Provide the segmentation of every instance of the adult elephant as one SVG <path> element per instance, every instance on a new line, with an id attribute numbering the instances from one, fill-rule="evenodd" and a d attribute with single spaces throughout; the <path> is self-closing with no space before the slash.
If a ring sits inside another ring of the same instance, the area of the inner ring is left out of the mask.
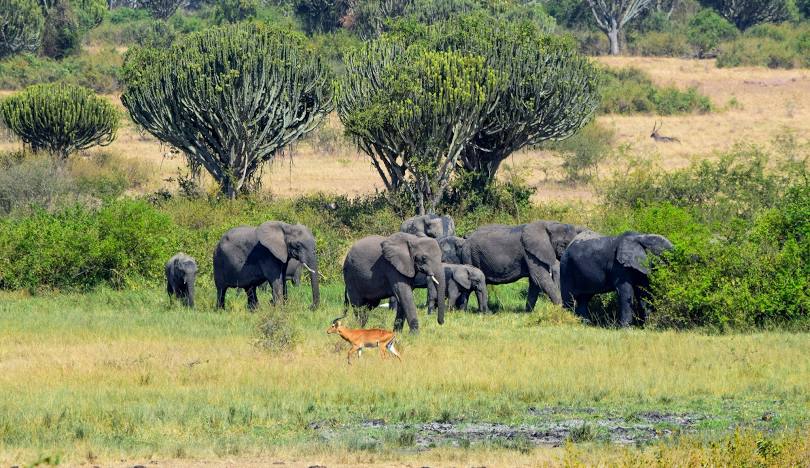
<path id="1" fill-rule="evenodd" d="M 231 229 L 223 235 L 216 247 L 213 257 L 215 285 L 217 289 L 217 307 L 223 308 L 227 288 L 244 288 L 248 298 L 248 307 L 253 310 L 258 304 L 256 287 L 268 281 L 271 285 L 273 305 L 280 302 L 287 296 L 285 276 L 289 262 L 294 259 L 310 272 L 310 278 L 312 289 L 312 310 L 319 305 L 319 289 L 318 266 L 314 236 L 306 226 L 275 221 L 268 221 L 257 227 L 242 226 Z"/>
<path id="2" fill-rule="evenodd" d="M 559 260 L 568 245 L 584 228 L 568 224 L 545 220 L 516 226 L 504 225 L 487 225 L 481 227 L 466 237 L 462 249 L 462 263 L 477 267 L 485 273 L 487 284 L 502 284 L 511 283 L 525 277 L 529 277 L 529 286 L 526 305 L 526 311 L 532 311 L 541 290 L 556 304 L 562 304 L 559 287 Z"/>
<path id="3" fill-rule="evenodd" d="M 396 233 L 388 237 L 378 236 L 371 236 L 358 240 L 349 251 L 343 265 L 343 274 L 345 286 L 345 304 L 357 307 L 377 307 L 381 300 L 394 296 L 396 303 L 396 317 L 393 329 L 400 331 L 406 318 L 411 332 L 417 332 L 419 326 L 413 292 L 415 277 L 420 273 L 429 279 L 429 288 L 435 288 L 439 302 L 437 319 L 439 324 L 443 324 L 445 311 L 444 300 L 446 294 L 444 272 L 441 263 L 441 253 L 436 239 L 404 233 Z"/>
<path id="4" fill-rule="evenodd" d="M 619 236 L 611 237 L 602 236 L 574 240 L 561 258 L 561 286 L 563 303 L 566 308 L 573 310 L 585 320 L 592 320 L 587 305 L 594 295 L 615 290 L 618 294 L 620 313 L 620 326 L 630 326 L 634 310 L 640 322 L 644 322 L 648 305 L 649 270 L 651 259 L 648 254 L 658 256 L 673 248 L 672 242 L 660 235 L 642 234 L 628 231 Z"/>
<path id="5" fill-rule="evenodd" d="M 431 237 L 436 239 L 440 239 L 444 237 L 455 235 L 455 225 L 453 219 L 449 216 L 443 216 L 432 214 L 414 216 L 407 219 L 401 224 L 400 231 L 422 237 Z"/>

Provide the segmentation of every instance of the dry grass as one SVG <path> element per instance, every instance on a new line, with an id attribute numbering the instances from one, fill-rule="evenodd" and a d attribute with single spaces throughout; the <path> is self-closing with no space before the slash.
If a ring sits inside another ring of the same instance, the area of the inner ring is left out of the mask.
<path id="1" fill-rule="evenodd" d="M 710 98 L 719 110 L 708 115 L 687 115 L 658 118 L 650 115 L 621 116 L 611 115 L 599 117 L 599 123 L 616 129 L 617 145 L 628 145 L 632 154 L 654 159 L 666 169 L 683 167 L 693 160 L 709 157 L 715 152 L 726 150 L 739 142 L 749 142 L 767 146 L 775 135 L 790 129 L 806 142 L 810 129 L 810 70 L 774 70 L 763 68 L 716 68 L 713 60 L 692 60 L 639 57 L 599 57 L 598 61 L 612 67 L 634 66 L 648 72 L 657 84 L 681 87 L 695 86 Z M 340 136 L 340 125 L 334 115 L 320 133 L 298 144 L 282 158 L 269 167 L 264 176 L 264 185 L 276 195 L 286 197 L 316 192 L 354 195 L 370 193 L 383 188 L 378 175 L 366 158 Z M 550 152 L 524 151 L 513 156 L 503 167 L 516 171 L 530 184 L 539 188 L 536 200 L 579 201 L 589 202 L 594 199 L 593 189 L 586 185 L 575 186 L 561 182 L 560 159 Z M 119 133 L 119 137 L 108 149 L 124 157 L 145 159 L 155 163 L 158 168 L 145 190 L 153 190 L 162 186 L 174 188 L 174 183 L 165 180 L 174 176 L 183 165 L 182 158 L 166 159 L 167 149 L 149 136 L 140 134 L 129 123 Z M 648 137 L 655 120 L 663 120 L 662 134 L 679 137 L 682 143 L 657 144 Z M 597 174 L 604 178 L 627 163 L 614 157 L 602 163 Z M 0 150 L 16 147 L 18 143 L 0 140 Z M 734 99 L 738 105 L 728 105 Z"/>

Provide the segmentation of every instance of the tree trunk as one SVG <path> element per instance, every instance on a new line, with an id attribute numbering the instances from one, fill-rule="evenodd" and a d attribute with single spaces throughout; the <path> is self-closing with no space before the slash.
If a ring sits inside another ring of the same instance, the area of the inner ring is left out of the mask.
<path id="1" fill-rule="evenodd" d="M 607 34 L 609 42 L 610 50 L 610 55 L 614 56 L 619 55 L 619 30 L 618 26 L 614 20 L 612 20 L 609 28 Z"/>

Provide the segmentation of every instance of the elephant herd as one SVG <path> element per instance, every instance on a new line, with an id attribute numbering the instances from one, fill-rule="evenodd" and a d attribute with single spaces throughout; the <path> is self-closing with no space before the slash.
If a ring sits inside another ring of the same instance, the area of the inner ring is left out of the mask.
<path id="1" fill-rule="evenodd" d="M 463 238 L 455 235 L 455 224 L 449 216 L 423 215 L 410 218 L 401 224 L 400 232 L 387 236 L 369 236 L 355 242 L 344 259 L 343 270 L 345 307 L 374 308 L 385 299 L 396 312 L 394 330 L 401 330 L 406 320 L 412 333 L 420 328 L 413 293 L 414 288 L 427 288 L 429 314 L 436 310 L 438 324 L 444 323 L 446 307 L 466 310 L 469 296 L 475 292 L 480 312 L 488 312 L 487 284 L 505 284 L 527 277 L 529 283 L 525 308 L 531 312 L 541 292 L 552 301 L 574 311 L 586 321 L 593 321 L 587 304 L 594 295 L 614 291 L 618 294 L 620 326 L 627 326 L 635 321 L 643 323 L 649 308 L 649 270 L 655 259 L 674 247 L 664 236 L 626 232 L 618 236 L 604 236 L 580 226 L 543 220 L 521 225 L 484 225 Z M 303 269 L 309 271 L 312 290 L 311 309 L 319 305 L 319 277 L 315 237 L 304 225 L 270 221 L 256 227 L 240 226 L 226 232 L 216 246 L 213 257 L 214 281 L 217 291 L 217 307 L 223 308 L 228 288 L 245 289 L 249 309 L 258 306 L 257 287 L 269 282 L 274 305 L 287 297 L 287 278 L 297 282 Z M 181 252 L 166 263 L 167 292 L 193 307 L 197 263 Z"/>

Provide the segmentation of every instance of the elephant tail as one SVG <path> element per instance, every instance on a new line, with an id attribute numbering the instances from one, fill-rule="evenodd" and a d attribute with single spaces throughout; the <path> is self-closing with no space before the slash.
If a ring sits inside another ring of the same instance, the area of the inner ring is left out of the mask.
<path id="1" fill-rule="evenodd" d="M 348 311 L 350 302 L 349 303 L 349 299 L 347 287 L 344 286 L 344 314 Z"/>

